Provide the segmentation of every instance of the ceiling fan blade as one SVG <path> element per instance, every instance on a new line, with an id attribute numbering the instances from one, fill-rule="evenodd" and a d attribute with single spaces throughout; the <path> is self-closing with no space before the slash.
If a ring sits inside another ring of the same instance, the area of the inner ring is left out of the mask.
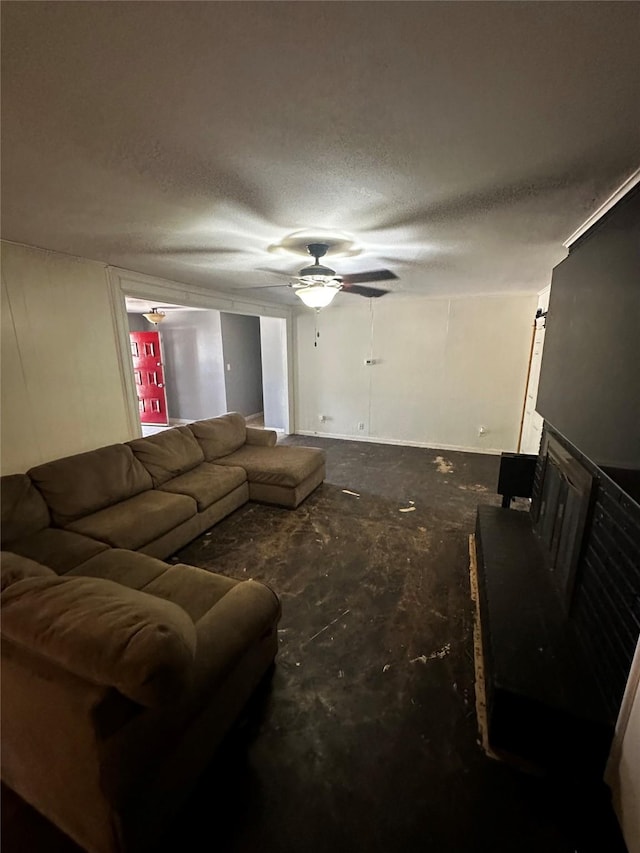
<path id="1" fill-rule="evenodd" d="M 384 289 L 368 287 L 355 284 L 343 284 L 340 292 L 344 292 L 371 298 L 380 297 L 390 292 L 390 291 Z"/>
<path id="2" fill-rule="evenodd" d="M 276 285 L 264 285 L 244 286 L 240 288 L 241 290 L 258 289 L 265 289 L 276 288 L 291 287 L 291 284 L 280 284 Z"/>
<path id="3" fill-rule="evenodd" d="M 282 277 L 295 278 L 295 276 L 288 272 L 287 272 L 273 268 L 263 267 L 257 267 L 256 271 L 260 272 L 264 272 Z"/>
<path id="4" fill-rule="evenodd" d="M 388 269 L 381 269 L 360 273 L 344 275 L 337 277 L 342 281 L 343 285 L 356 284 L 392 280 L 396 279 L 399 277 Z"/>

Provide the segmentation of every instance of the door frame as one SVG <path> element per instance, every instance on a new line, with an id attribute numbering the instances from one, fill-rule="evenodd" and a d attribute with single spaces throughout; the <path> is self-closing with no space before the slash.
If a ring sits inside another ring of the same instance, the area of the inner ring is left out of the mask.
<path id="1" fill-rule="evenodd" d="M 279 306 L 206 289 L 159 278 L 114 267 L 106 267 L 109 297 L 123 396 L 125 403 L 130 434 L 132 439 L 142 436 L 129 342 L 129 327 L 125 300 L 125 296 L 154 301 L 247 315 L 274 317 L 286 320 L 287 332 L 287 351 L 286 355 L 287 373 L 288 416 L 285 425 L 285 435 L 295 431 L 294 414 L 293 310 L 286 306 Z"/>

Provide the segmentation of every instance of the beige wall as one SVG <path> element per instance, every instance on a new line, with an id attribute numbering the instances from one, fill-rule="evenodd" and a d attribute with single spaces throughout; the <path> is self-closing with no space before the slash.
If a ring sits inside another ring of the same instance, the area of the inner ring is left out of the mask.
<path id="1" fill-rule="evenodd" d="M 516 450 L 523 403 L 532 325 L 537 302 L 536 295 L 469 297 L 461 298 L 387 297 L 376 301 L 344 295 L 318 315 L 319 345 L 314 348 L 314 312 L 307 311 L 296 316 L 296 431 L 485 451 Z M 364 362 L 368 357 L 376 362 L 369 367 Z"/>
<path id="2" fill-rule="evenodd" d="M 118 359 L 106 270 L 103 264 L 13 244 L 2 243 L 2 303 L 1 468 L 3 474 L 21 472 L 38 463 L 130 438 Z"/>

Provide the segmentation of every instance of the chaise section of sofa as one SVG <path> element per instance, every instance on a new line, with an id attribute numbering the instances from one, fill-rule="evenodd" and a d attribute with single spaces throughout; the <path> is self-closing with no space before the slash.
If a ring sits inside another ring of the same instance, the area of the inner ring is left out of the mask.
<path id="1" fill-rule="evenodd" d="M 249 499 L 294 509 L 325 479 L 325 454 L 319 448 L 276 446 L 277 437 L 275 431 L 247 428 L 244 417 L 236 413 L 230 413 L 220 417 L 192 423 L 189 427 L 199 444 L 207 461 L 219 467 L 244 469 L 248 480 Z"/>
<path id="2" fill-rule="evenodd" d="M 4 782 L 91 853 L 117 853 L 149 850 L 160 836 L 276 655 L 280 605 L 272 590 L 258 582 L 230 579 L 188 566 L 170 566 L 143 554 L 110 548 L 62 577 L 33 561 L 11 553 L 2 561 L 3 717 L 2 760 Z"/>

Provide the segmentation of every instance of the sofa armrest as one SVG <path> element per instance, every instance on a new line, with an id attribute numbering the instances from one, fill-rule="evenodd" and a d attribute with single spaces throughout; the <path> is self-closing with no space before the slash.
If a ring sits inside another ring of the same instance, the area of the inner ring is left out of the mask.
<path id="1" fill-rule="evenodd" d="M 260 429 L 258 428 L 246 427 L 246 444 L 254 446 L 263 446 L 272 447 L 276 445 L 277 441 L 277 434 L 274 430 Z"/>
<path id="2" fill-rule="evenodd" d="M 143 706 L 155 707 L 176 701 L 191 679 L 196 650 L 196 627 L 186 612 L 176 604 L 104 579 L 87 577 L 59 577 L 54 575 L 21 580 L 8 587 L 2 595 L 2 636 L 14 644 L 54 663 L 79 677 L 97 685 L 114 688 L 123 695 Z"/>
<path id="3" fill-rule="evenodd" d="M 82 679 L 54 663 L 3 638 L 2 649 L 2 778 L 16 793 L 59 826 L 84 849 L 117 850 L 116 828 L 111 805 L 104 796 L 100 775 L 100 757 L 103 743 L 96 719 L 104 705 L 110 701 L 111 690 Z M 111 838 L 111 847 L 104 841 Z"/>

